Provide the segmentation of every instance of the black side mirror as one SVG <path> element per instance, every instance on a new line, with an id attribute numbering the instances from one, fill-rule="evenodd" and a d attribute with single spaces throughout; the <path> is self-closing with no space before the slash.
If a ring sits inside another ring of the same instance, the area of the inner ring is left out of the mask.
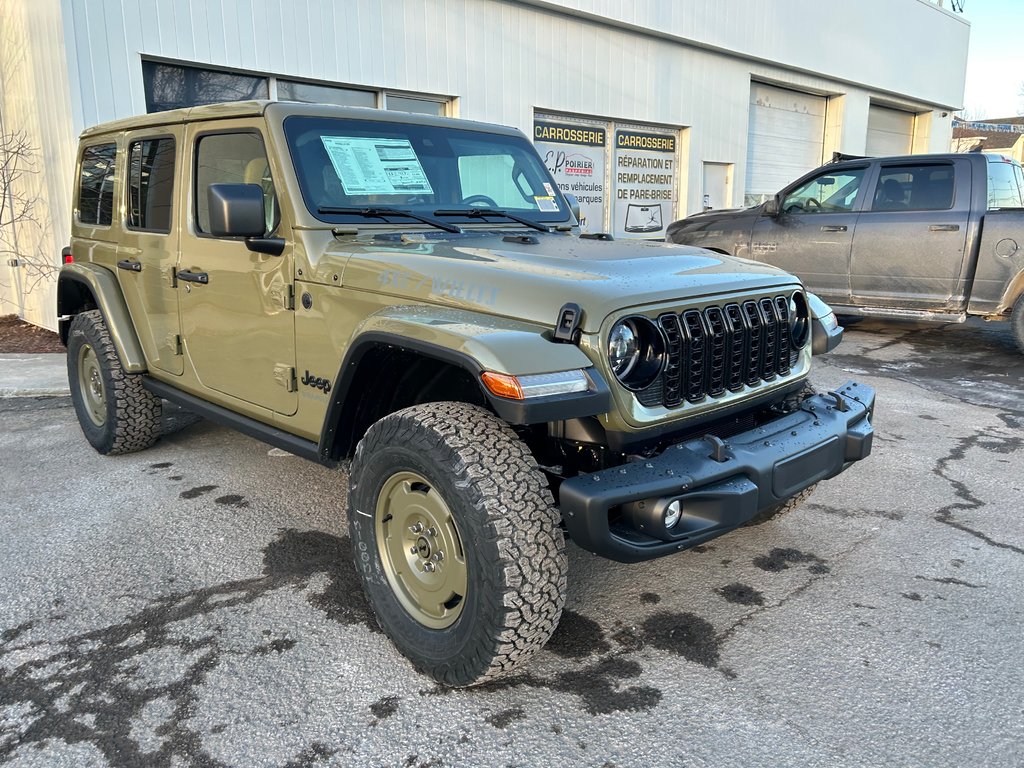
<path id="1" fill-rule="evenodd" d="M 571 211 L 575 218 L 578 224 L 581 220 L 581 213 L 580 204 L 576 196 L 570 193 L 562 193 L 567 202 Z"/>
<path id="2" fill-rule="evenodd" d="M 762 211 L 764 216 L 773 217 L 777 217 L 780 212 L 780 205 L 779 196 L 777 195 L 765 202 Z"/>
<path id="3" fill-rule="evenodd" d="M 262 237 L 265 233 L 265 222 L 264 199 L 262 187 L 256 184 L 218 183 L 209 185 L 207 190 L 209 217 L 209 233 L 218 237 Z"/>

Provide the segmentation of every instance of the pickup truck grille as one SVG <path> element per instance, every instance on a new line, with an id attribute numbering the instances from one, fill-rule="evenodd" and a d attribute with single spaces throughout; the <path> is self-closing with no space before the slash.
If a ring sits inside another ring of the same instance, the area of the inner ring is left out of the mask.
<path id="1" fill-rule="evenodd" d="M 666 363 L 658 380 L 636 395 L 645 406 L 677 407 L 685 401 L 694 404 L 764 382 L 768 382 L 789 374 L 795 355 L 791 349 L 789 298 L 782 295 L 672 313 L 661 314 L 657 319 L 666 340 Z"/>

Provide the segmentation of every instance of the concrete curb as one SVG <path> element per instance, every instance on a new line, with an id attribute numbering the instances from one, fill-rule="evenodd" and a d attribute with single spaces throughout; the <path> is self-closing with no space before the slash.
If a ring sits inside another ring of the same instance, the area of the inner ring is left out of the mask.
<path id="1" fill-rule="evenodd" d="M 29 397 L 53 397 L 68 396 L 70 392 L 67 376 L 66 355 L 62 353 L 45 353 L 41 354 L 0 354 L 0 398 Z"/>

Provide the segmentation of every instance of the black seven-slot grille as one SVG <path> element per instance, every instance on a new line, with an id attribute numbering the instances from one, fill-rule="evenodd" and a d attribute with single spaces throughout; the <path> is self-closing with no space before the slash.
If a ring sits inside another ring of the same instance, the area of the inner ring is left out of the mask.
<path id="1" fill-rule="evenodd" d="M 684 401 L 699 403 L 709 397 L 718 397 L 764 381 L 768 382 L 789 373 L 793 361 L 790 340 L 790 309 L 788 296 L 778 296 L 683 311 L 679 314 L 669 313 L 660 315 L 657 320 L 666 340 L 666 363 L 657 381 L 636 395 L 644 406 L 662 405 L 669 408 L 677 407 Z"/>

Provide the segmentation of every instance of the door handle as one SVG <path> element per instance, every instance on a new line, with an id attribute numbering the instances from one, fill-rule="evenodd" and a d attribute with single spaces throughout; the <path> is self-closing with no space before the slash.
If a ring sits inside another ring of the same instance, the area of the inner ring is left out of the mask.
<path id="1" fill-rule="evenodd" d="M 847 232 L 847 225 L 824 225 L 826 226 L 821 226 L 820 230 L 823 232 Z"/>
<path id="2" fill-rule="evenodd" d="M 117 268 L 134 272 L 141 272 L 142 268 L 142 264 L 140 262 L 129 260 L 119 260 L 117 263 Z"/>
<path id="3" fill-rule="evenodd" d="M 187 270 L 177 271 L 177 278 L 183 281 L 203 284 L 207 284 L 209 281 L 209 277 L 207 273 L 203 272 L 192 272 Z"/>
<path id="4" fill-rule="evenodd" d="M 934 232 L 944 231 L 955 232 L 960 230 L 960 226 L 955 224 L 938 224 L 929 226 L 929 231 L 936 231 Z"/>

